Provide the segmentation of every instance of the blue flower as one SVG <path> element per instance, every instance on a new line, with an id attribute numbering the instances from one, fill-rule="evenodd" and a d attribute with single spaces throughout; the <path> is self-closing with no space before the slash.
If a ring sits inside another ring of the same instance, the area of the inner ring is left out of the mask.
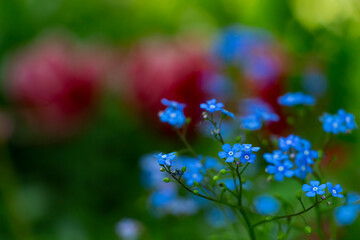
<path id="1" fill-rule="evenodd" d="M 341 206 L 335 209 L 334 213 L 336 221 L 339 225 L 349 225 L 353 223 L 356 219 L 358 215 L 358 213 L 360 209 L 360 205 L 359 200 L 360 200 L 360 196 L 358 193 L 354 192 L 350 192 L 349 194 L 348 192 L 346 203 L 348 205 Z"/>
<path id="2" fill-rule="evenodd" d="M 284 161 L 282 160 L 288 159 L 288 155 L 283 153 L 284 152 L 280 150 L 277 150 L 273 151 L 273 153 L 265 153 L 263 156 L 266 161 L 272 164 L 275 164 L 275 162 Z"/>
<path id="3" fill-rule="evenodd" d="M 278 102 L 280 105 L 289 106 L 289 107 L 297 105 L 313 105 L 315 104 L 315 100 L 311 95 L 307 95 L 301 92 L 298 92 L 294 93 L 288 93 L 278 98 Z"/>
<path id="4" fill-rule="evenodd" d="M 247 130 L 257 130 L 261 129 L 262 125 L 261 119 L 255 115 L 247 115 L 249 116 L 242 117 L 240 118 L 241 122 L 242 129 L 243 128 Z"/>
<path id="5" fill-rule="evenodd" d="M 168 107 L 170 107 L 174 109 L 181 110 L 183 110 L 184 109 L 186 105 L 182 103 L 179 103 L 175 101 L 173 101 L 163 98 L 161 101 L 162 104 Z"/>
<path id="6" fill-rule="evenodd" d="M 194 185 L 194 181 L 198 182 L 200 183 L 203 179 L 206 170 L 202 163 L 199 159 L 195 158 L 185 157 L 180 157 L 177 161 L 177 165 L 175 166 L 182 166 L 180 167 L 186 166 L 186 170 L 183 176 L 183 177 L 186 181 L 186 184 L 190 186 Z"/>
<path id="7" fill-rule="evenodd" d="M 214 113 L 216 111 L 222 111 L 224 106 L 224 104 L 222 103 L 218 103 L 217 104 L 216 99 L 212 99 L 206 102 L 207 103 L 202 103 L 200 104 L 200 108 L 205 110 L 211 113 Z"/>
<path id="8" fill-rule="evenodd" d="M 251 98 L 249 99 L 245 99 L 242 103 L 242 108 L 244 108 L 244 112 L 248 115 L 254 115 L 264 122 L 268 122 L 279 121 L 279 116 L 275 113 L 274 112 L 271 106 L 262 100 L 260 99 L 255 98 Z"/>
<path id="9" fill-rule="evenodd" d="M 176 152 L 171 152 L 173 153 L 166 154 L 160 153 L 153 156 L 158 158 L 158 161 L 159 165 L 165 165 L 170 167 L 171 166 L 174 164 L 174 160 L 176 157 Z"/>
<path id="10" fill-rule="evenodd" d="M 339 193 L 343 191 L 343 190 L 340 185 L 341 184 L 338 184 L 333 187 L 332 183 L 328 182 L 327 185 L 329 191 L 332 195 L 334 197 L 343 198 L 343 195 L 341 194 Z"/>
<path id="11" fill-rule="evenodd" d="M 357 124 L 356 124 L 354 115 L 350 113 L 347 113 L 345 110 L 341 109 L 339 110 L 338 111 L 338 115 L 340 119 L 341 119 L 345 126 L 348 131 L 357 128 Z"/>
<path id="12" fill-rule="evenodd" d="M 279 209 L 279 202 L 274 198 L 268 195 L 264 195 L 257 197 L 255 200 L 255 208 L 258 213 L 262 215 L 271 215 L 276 213 Z"/>
<path id="13" fill-rule="evenodd" d="M 323 123 L 323 128 L 325 132 L 336 134 L 343 133 L 348 133 L 357 128 L 357 124 L 356 124 L 354 115 L 350 113 L 345 112 L 344 110 L 340 109 L 337 114 L 333 115 L 326 113 L 324 115 L 320 117 L 320 121 L 324 122 Z"/>
<path id="14" fill-rule="evenodd" d="M 227 110 L 223 109 L 221 109 L 221 111 L 223 114 L 232 118 L 235 119 L 235 115 Z"/>
<path id="15" fill-rule="evenodd" d="M 185 106 L 185 104 L 179 103 L 175 101 L 170 101 L 166 99 L 162 99 L 161 101 L 167 108 L 163 111 L 159 112 L 159 117 L 161 122 L 164 122 L 169 124 L 177 128 L 178 128 L 182 127 L 185 123 L 186 122 L 186 118 L 183 111 Z"/>
<path id="16" fill-rule="evenodd" d="M 240 144 L 234 144 L 232 148 L 230 144 L 224 144 L 222 147 L 223 150 L 225 150 L 218 153 L 219 157 L 224 159 L 226 158 L 225 162 L 231 163 L 232 162 L 236 159 L 234 158 L 240 158 L 241 156 L 241 150 L 242 148 Z"/>
<path id="17" fill-rule="evenodd" d="M 116 224 L 115 229 L 116 234 L 122 239 L 127 240 L 134 240 L 139 238 L 142 232 L 143 227 L 141 223 L 136 220 L 128 218 L 124 218 Z"/>
<path id="18" fill-rule="evenodd" d="M 356 219 L 358 215 L 358 212 L 354 206 L 350 205 L 344 205 L 346 206 L 342 206 L 335 209 L 334 213 L 336 221 L 340 226 L 345 225 L 350 225 L 355 222 Z"/>
<path id="19" fill-rule="evenodd" d="M 252 145 L 250 144 L 243 144 L 241 147 L 242 152 L 240 158 L 240 160 L 243 164 L 248 163 L 253 163 L 256 158 L 256 155 L 252 153 L 260 150 L 260 147 L 252 147 Z"/>
<path id="20" fill-rule="evenodd" d="M 288 151 L 292 148 L 295 149 L 299 149 L 301 147 L 300 142 L 300 137 L 292 134 L 285 138 L 281 137 L 279 139 L 279 146 L 280 150 L 284 151 Z"/>
<path id="21" fill-rule="evenodd" d="M 321 195 L 325 193 L 324 188 L 325 190 L 326 186 L 325 184 L 321 184 L 321 186 L 319 181 L 310 181 L 310 185 L 306 184 L 304 184 L 301 189 L 307 193 L 305 195 L 309 197 L 315 197 L 316 194 Z"/>
<path id="22" fill-rule="evenodd" d="M 313 172 L 312 168 L 308 165 L 306 161 L 302 158 L 297 157 L 295 160 L 295 163 L 297 167 L 294 171 L 295 175 L 299 178 L 301 179 L 305 179 L 308 173 L 312 173 Z"/>
<path id="23" fill-rule="evenodd" d="M 307 164 L 314 164 L 314 159 L 317 159 L 318 157 L 318 152 L 314 150 L 311 150 L 311 143 L 308 141 L 302 138 L 299 145 L 297 145 L 298 151 L 296 158 L 303 159 L 304 159 Z"/>
<path id="24" fill-rule="evenodd" d="M 289 160 L 287 159 L 283 161 L 278 161 L 270 162 L 274 165 L 268 165 L 266 169 L 266 172 L 272 175 L 274 175 L 274 179 L 277 181 L 283 181 L 285 176 L 286 177 L 290 178 L 294 176 L 294 171 L 290 169 L 294 166 L 293 163 Z"/>

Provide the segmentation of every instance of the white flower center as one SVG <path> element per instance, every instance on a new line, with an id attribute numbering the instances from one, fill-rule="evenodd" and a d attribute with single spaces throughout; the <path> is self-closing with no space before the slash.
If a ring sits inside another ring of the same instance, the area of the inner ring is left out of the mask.
<path id="1" fill-rule="evenodd" d="M 213 105 L 210 105 L 211 110 L 212 109 L 215 109 L 216 106 L 212 104 Z"/>
<path id="2" fill-rule="evenodd" d="M 318 187 L 313 187 L 313 191 L 317 191 L 318 189 Z"/>
<path id="3" fill-rule="evenodd" d="M 338 127 L 338 123 L 336 122 L 335 122 L 332 124 L 334 128 Z"/>
<path id="4" fill-rule="evenodd" d="M 245 155 L 244 159 L 245 158 L 247 160 L 250 158 L 249 155 Z"/>
<path id="5" fill-rule="evenodd" d="M 228 153 L 231 157 L 233 155 L 233 151 L 231 151 Z"/>
<path id="6" fill-rule="evenodd" d="M 279 155 L 278 154 L 274 154 L 273 158 L 275 159 L 279 158 Z"/>
<path id="7" fill-rule="evenodd" d="M 310 152 L 307 150 L 305 150 L 304 153 L 305 155 L 309 155 Z"/>
<path id="8" fill-rule="evenodd" d="M 162 157 L 164 160 L 167 156 L 168 155 L 162 155 Z"/>
<path id="9" fill-rule="evenodd" d="M 335 189 L 333 189 L 332 192 L 334 194 L 336 194 L 337 193 Z"/>
<path id="10" fill-rule="evenodd" d="M 306 167 L 305 166 L 301 166 L 301 170 L 304 171 L 306 170 Z"/>
<path id="11" fill-rule="evenodd" d="M 284 167 L 283 166 L 279 166 L 278 169 L 278 171 L 282 172 L 284 169 Z"/>
<path id="12" fill-rule="evenodd" d="M 296 154 L 295 153 L 291 153 L 290 156 L 290 158 L 295 158 Z"/>
<path id="13" fill-rule="evenodd" d="M 171 118 L 175 118 L 176 117 L 176 113 L 171 113 L 170 116 Z"/>
<path id="14" fill-rule="evenodd" d="M 292 143 L 291 140 L 287 140 L 286 143 L 289 145 Z"/>

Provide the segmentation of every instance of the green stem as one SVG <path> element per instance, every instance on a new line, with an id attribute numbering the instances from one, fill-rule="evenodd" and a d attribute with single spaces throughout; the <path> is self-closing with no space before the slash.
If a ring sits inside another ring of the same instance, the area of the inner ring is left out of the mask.
<path id="1" fill-rule="evenodd" d="M 253 225 L 252 228 L 254 228 L 262 224 L 267 223 L 272 221 L 281 219 L 286 218 L 291 218 L 297 216 L 298 216 L 307 212 L 315 207 L 319 204 L 327 199 L 332 196 L 330 196 L 322 200 L 318 201 L 314 204 L 308 208 L 304 210 L 297 213 L 292 214 L 288 215 L 278 216 L 273 217 L 272 219 L 266 220 L 261 221 Z"/>
<path id="2" fill-rule="evenodd" d="M 239 210 L 243 217 L 245 221 L 246 225 L 250 238 L 250 239 L 254 240 L 256 239 L 255 234 L 250 222 L 248 217 L 247 214 L 243 208 L 240 208 Z"/>
<path id="3" fill-rule="evenodd" d="M 191 146 L 187 140 L 186 139 L 184 135 L 182 134 L 181 133 L 178 129 L 175 129 L 175 130 L 179 137 L 182 141 L 184 144 L 192 154 L 195 158 L 198 158 L 199 155 L 196 152 Z"/>

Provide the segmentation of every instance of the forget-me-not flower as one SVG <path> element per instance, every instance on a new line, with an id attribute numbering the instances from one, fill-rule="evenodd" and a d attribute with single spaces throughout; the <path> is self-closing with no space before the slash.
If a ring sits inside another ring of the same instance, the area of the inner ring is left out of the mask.
<path id="1" fill-rule="evenodd" d="M 172 152 L 172 153 L 165 154 L 161 153 L 154 155 L 154 157 L 157 157 L 159 165 L 173 166 L 172 165 L 174 164 L 174 160 L 176 157 L 176 152 Z"/>
<path id="2" fill-rule="evenodd" d="M 242 148 L 240 144 L 234 144 L 232 148 L 230 144 L 224 144 L 222 147 L 223 150 L 225 150 L 218 153 L 219 157 L 224 159 L 226 158 L 225 162 L 231 163 L 232 162 L 236 159 L 234 158 L 240 158 L 241 156 L 241 150 Z"/>
<path id="3" fill-rule="evenodd" d="M 342 186 L 341 188 L 340 184 L 338 184 L 334 186 L 333 185 L 332 183 L 328 182 L 327 185 L 329 191 L 332 195 L 334 197 L 343 198 L 343 195 L 339 193 L 343 191 Z"/>
<path id="4" fill-rule="evenodd" d="M 290 92 L 278 98 L 278 103 L 281 105 L 287 106 L 289 107 L 297 105 L 313 105 L 315 104 L 315 100 L 311 95 L 307 95 L 301 92 L 292 93 Z"/>
<path id="5" fill-rule="evenodd" d="M 224 106 L 224 104 L 216 101 L 216 99 L 210 99 L 212 100 L 208 100 L 206 103 L 202 103 L 200 104 L 200 108 L 205 110 L 211 113 L 214 113 L 216 111 L 222 111 Z"/>
<path id="6" fill-rule="evenodd" d="M 252 145 L 250 144 L 243 144 L 241 147 L 242 152 L 240 158 L 240 160 L 243 164 L 248 163 L 253 163 L 256 158 L 256 155 L 252 152 L 258 152 L 260 149 L 260 147 L 252 147 Z"/>
<path id="7" fill-rule="evenodd" d="M 325 193 L 324 189 L 326 188 L 326 184 L 321 184 L 321 186 L 319 181 L 310 181 L 310 185 L 306 184 L 304 184 L 301 189 L 307 193 L 305 195 L 309 197 L 315 197 L 316 194 L 321 195 Z"/>
<path id="8" fill-rule="evenodd" d="M 294 165 L 290 160 L 287 159 L 283 161 L 276 161 L 270 162 L 274 165 L 268 165 L 266 169 L 266 172 L 272 175 L 274 175 L 274 179 L 277 181 L 283 181 L 285 176 L 286 177 L 290 178 L 294 175 L 294 171 L 290 169 L 292 169 Z"/>

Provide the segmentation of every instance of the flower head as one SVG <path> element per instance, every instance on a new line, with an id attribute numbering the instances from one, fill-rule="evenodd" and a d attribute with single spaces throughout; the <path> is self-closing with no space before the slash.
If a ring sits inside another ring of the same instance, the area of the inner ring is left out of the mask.
<path id="1" fill-rule="evenodd" d="M 176 157 L 176 152 L 171 152 L 173 153 L 166 154 L 160 153 L 153 156 L 156 157 L 157 157 L 159 165 L 165 165 L 170 167 L 171 166 L 174 164 L 174 160 Z"/>
<path id="2" fill-rule="evenodd" d="M 222 109 L 221 110 L 221 111 L 223 114 L 232 118 L 235 119 L 235 117 L 234 113 L 229 112 L 228 110 Z"/>
<path id="3" fill-rule="evenodd" d="M 304 159 L 304 161 L 308 164 L 314 164 L 314 159 L 317 159 L 318 157 L 319 156 L 317 151 L 311 149 L 311 143 L 308 141 L 304 139 L 301 139 L 300 143 L 298 146 L 297 144 L 298 152 L 296 156 L 297 159 Z"/>
<path id="4" fill-rule="evenodd" d="M 262 125 L 261 119 L 255 115 L 247 115 L 249 116 L 242 117 L 240 118 L 241 122 L 242 129 L 243 128 L 247 130 L 257 130 L 261 129 Z"/>
<path id="5" fill-rule="evenodd" d="M 266 169 L 266 172 L 270 174 L 274 175 L 274 179 L 277 181 L 283 181 L 285 176 L 286 177 L 290 178 L 294 175 L 294 171 L 292 170 L 291 170 L 294 165 L 293 164 L 290 160 L 287 159 L 283 161 L 275 161 L 271 163 L 274 165 L 268 165 Z"/>
<path id="6" fill-rule="evenodd" d="M 315 104 L 315 100 L 311 95 L 307 95 L 301 92 L 298 92 L 294 93 L 288 93 L 278 98 L 278 103 L 281 105 L 287 106 L 289 107 L 297 105 L 313 105 Z"/>
<path id="7" fill-rule="evenodd" d="M 309 197 L 315 197 L 316 194 L 321 195 L 325 193 L 324 188 L 325 190 L 326 186 L 325 184 L 321 184 L 321 186 L 319 181 L 310 181 L 310 185 L 306 184 L 304 184 L 301 189 L 307 193 L 305 195 Z"/>
<path id="8" fill-rule="evenodd" d="M 214 113 L 216 111 L 223 111 L 224 104 L 219 102 L 217 103 L 216 99 L 213 99 L 209 100 L 205 103 L 200 104 L 200 108 L 205 110 L 211 113 Z"/>
<path id="9" fill-rule="evenodd" d="M 183 111 L 185 104 L 179 103 L 175 101 L 170 101 L 166 99 L 162 99 L 161 101 L 167 108 L 159 113 L 159 117 L 161 122 L 165 122 L 177 128 L 178 128 L 182 127 L 185 123 L 186 122 L 186 118 Z"/>
<path id="10" fill-rule="evenodd" d="M 240 160 L 243 164 L 248 163 L 253 163 L 256 158 L 256 155 L 252 152 L 256 152 L 260 150 L 260 147 L 252 147 L 252 145 L 250 144 L 243 144 L 241 149 L 242 151 L 241 155 Z"/>
<path id="11" fill-rule="evenodd" d="M 300 137 L 292 134 L 285 138 L 281 137 L 279 139 L 279 146 L 280 150 L 284 151 L 288 151 L 292 148 L 294 149 L 298 149 L 300 146 Z"/>
<path id="12" fill-rule="evenodd" d="M 232 148 L 230 144 L 224 144 L 222 147 L 223 150 L 225 150 L 218 153 L 219 157 L 224 159 L 226 158 L 225 162 L 231 163 L 232 162 L 236 159 L 234 158 L 240 158 L 241 156 L 241 150 L 242 148 L 240 144 L 234 144 Z"/>
<path id="13" fill-rule="evenodd" d="M 342 186 L 341 188 L 340 184 L 338 184 L 334 186 L 333 187 L 332 183 L 328 182 L 327 185 L 329 191 L 332 195 L 334 197 L 343 198 L 343 195 L 339 193 L 343 191 Z"/>

